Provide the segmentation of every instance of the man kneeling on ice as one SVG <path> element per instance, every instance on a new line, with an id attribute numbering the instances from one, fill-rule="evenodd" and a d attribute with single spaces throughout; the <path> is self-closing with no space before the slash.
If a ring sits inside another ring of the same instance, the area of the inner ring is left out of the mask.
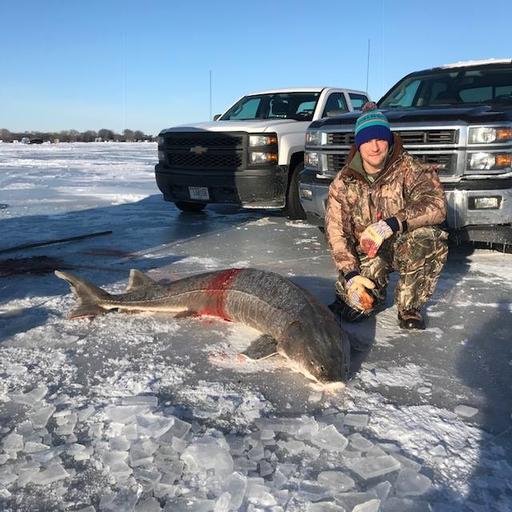
<path id="1" fill-rule="evenodd" d="M 436 170 L 423 165 L 404 150 L 399 136 L 391 132 L 388 120 L 374 103 L 367 103 L 356 123 L 354 144 L 345 165 L 331 183 L 328 196 L 325 223 L 327 237 L 339 275 L 336 285 L 337 300 L 330 307 L 335 312 L 340 312 L 345 321 L 355 321 L 366 317 L 385 299 L 390 270 L 399 271 L 399 279 L 395 293 L 400 328 L 409 329 L 425 329 L 425 324 L 420 311 L 432 294 L 447 257 L 447 234 L 439 226 L 446 218 L 446 200 Z"/>

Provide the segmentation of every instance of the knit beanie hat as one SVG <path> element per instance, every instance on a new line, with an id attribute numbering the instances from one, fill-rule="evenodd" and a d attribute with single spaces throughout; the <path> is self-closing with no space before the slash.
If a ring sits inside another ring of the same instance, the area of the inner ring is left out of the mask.
<path id="1" fill-rule="evenodd" d="M 357 119 L 355 129 L 355 144 L 358 150 L 360 145 L 373 139 L 387 140 L 390 145 L 393 143 L 393 137 L 390 128 L 389 122 L 383 113 L 379 111 L 377 105 L 373 102 L 368 102 L 363 106 L 362 113 Z"/>

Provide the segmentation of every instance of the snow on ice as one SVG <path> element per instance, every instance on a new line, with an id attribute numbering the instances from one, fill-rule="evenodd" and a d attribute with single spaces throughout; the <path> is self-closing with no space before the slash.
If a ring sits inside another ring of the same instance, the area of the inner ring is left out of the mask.
<path id="1" fill-rule="evenodd" d="M 456 251 L 429 306 L 429 328 L 423 333 L 402 333 L 396 326 L 396 311 L 390 303 L 375 319 L 349 329 L 370 351 L 354 353 L 354 378 L 342 392 L 334 395 L 311 389 L 302 376 L 290 372 L 275 360 L 239 365 L 235 354 L 258 335 L 252 329 L 207 318 L 183 318 L 113 313 L 93 320 L 68 321 L 65 317 L 75 300 L 53 275 L 18 274 L 1 277 L 0 336 L 0 510 L 159 512 L 302 511 L 312 512 L 489 511 L 512 510 L 511 424 L 510 373 L 511 255 L 479 250 L 469 256 Z M 130 266 L 147 271 L 156 279 L 174 279 L 202 271 L 239 265 L 258 267 L 290 275 L 326 303 L 331 299 L 335 273 L 322 233 L 305 223 L 288 221 L 279 215 L 216 206 L 197 216 L 182 214 L 161 200 L 152 177 L 157 147 L 152 144 L 63 144 L 38 147 L 0 144 L 0 198 L 3 247 L 109 229 L 113 236 L 10 253 L 8 258 L 47 255 L 58 259 L 115 293 L 124 290 Z"/>

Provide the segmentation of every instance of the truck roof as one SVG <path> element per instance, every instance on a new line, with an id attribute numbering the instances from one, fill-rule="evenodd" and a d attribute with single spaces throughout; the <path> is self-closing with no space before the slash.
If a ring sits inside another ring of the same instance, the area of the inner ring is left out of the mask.
<path id="1" fill-rule="evenodd" d="M 512 58 L 504 59 L 498 59 L 492 58 L 490 59 L 476 60 L 460 61 L 450 64 L 446 64 L 432 68 L 425 69 L 419 72 L 433 71 L 437 70 L 457 68 L 471 67 L 476 66 L 481 66 L 497 64 L 512 64 Z"/>
<path id="2" fill-rule="evenodd" d="M 309 87 L 290 87 L 253 92 L 247 94 L 244 96 L 249 96 L 261 94 L 291 93 L 296 92 L 320 92 L 325 89 L 332 89 L 341 90 L 358 94 L 368 94 L 364 91 L 356 90 L 345 88 L 339 87 L 317 86 L 313 86 Z"/>

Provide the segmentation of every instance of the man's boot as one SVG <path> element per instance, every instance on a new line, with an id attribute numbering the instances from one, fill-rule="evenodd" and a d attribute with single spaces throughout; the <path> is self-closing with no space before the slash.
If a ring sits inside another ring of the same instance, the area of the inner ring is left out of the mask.
<path id="1" fill-rule="evenodd" d="M 425 323 L 421 314 L 419 310 L 410 309 L 412 310 L 399 311 L 398 316 L 399 322 L 399 326 L 403 329 L 412 329 L 425 330 Z"/>

